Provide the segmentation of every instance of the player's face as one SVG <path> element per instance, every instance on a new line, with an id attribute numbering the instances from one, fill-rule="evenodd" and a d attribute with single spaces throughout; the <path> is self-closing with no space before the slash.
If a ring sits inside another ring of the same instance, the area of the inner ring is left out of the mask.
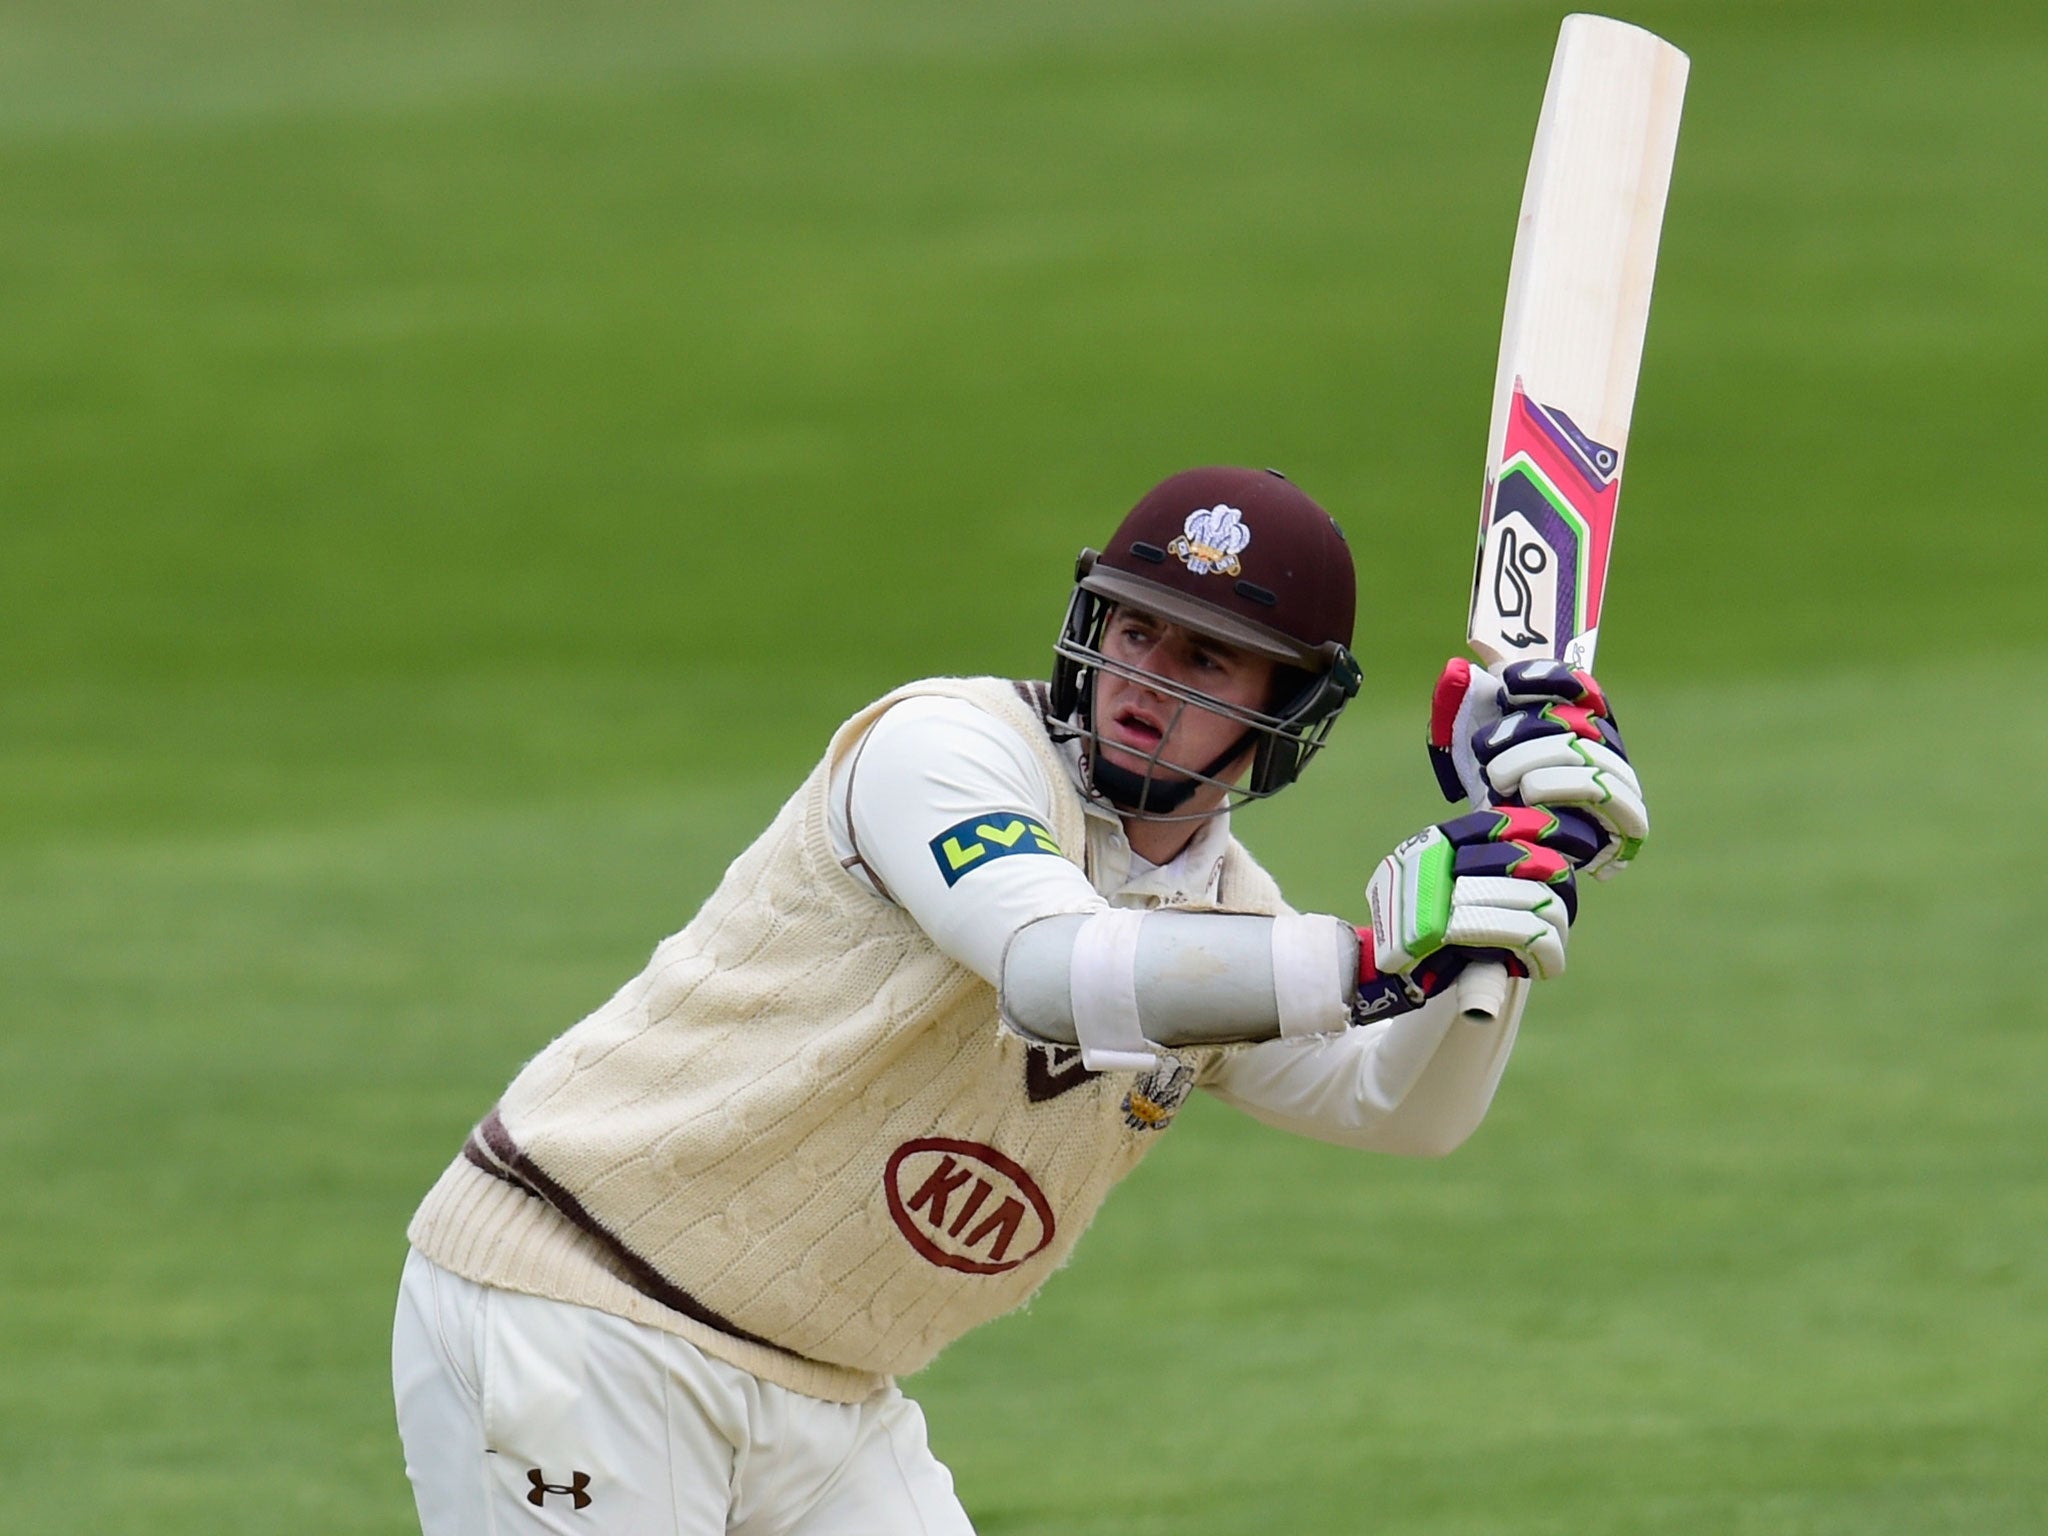
<path id="1" fill-rule="evenodd" d="M 1202 772 L 1246 732 L 1241 723 L 1103 670 L 1096 677 L 1094 717 L 1105 759 L 1138 774 L 1151 771 L 1154 757 L 1166 771 Z M 1272 661 L 1204 637 L 1139 610 L 1120 607 L 1109 616 L 1100 645 L 1107 659 L 1148 672 L 1228 704 L 1261 710 L 1268 705 L 1274 670 Z M 1249 743 L 1239 758 L 1215 777 L 1233 780 L 1249 768 L 1252 748 Z"/>

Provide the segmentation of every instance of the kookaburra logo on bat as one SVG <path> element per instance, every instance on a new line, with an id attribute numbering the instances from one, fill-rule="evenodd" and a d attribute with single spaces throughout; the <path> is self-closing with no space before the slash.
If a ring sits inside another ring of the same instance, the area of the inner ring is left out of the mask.
<path id="1" fill-rule="evenodd" d="M 1519 536 L 1514 526 L 1504 523 L 1497 530 L 1493 592 L 1496 611 L 1501 621 L 1502 639 L 1508 647 L 1549 646 L 1552 639 L 1536 626 L 1535 618 L 1540 609 L 1536 581 L 1550 566 L 1549 550 L 1536 538 Z"/>

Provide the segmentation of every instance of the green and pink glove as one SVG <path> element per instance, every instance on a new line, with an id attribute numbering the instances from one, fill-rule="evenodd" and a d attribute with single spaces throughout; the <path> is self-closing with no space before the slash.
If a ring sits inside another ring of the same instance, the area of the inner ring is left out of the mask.
<path id="1" fill-rule="evenodd" d="M 1576 901 L 1575 866 L 1594 858 L 1606 836 L 1603 828 L 1586 815 L 1527 807 L 1502 807 L 1474 812 L 1426 829 L 1403 842 L 1377 867 L 1366 888 L 1372 926 L 1360 929 L 1360 970 L 1354 1018 L 1363 1021 L 1408 1010 L 1447 988 L 1465 966 L 1477 960 L 1500 960 L 1514 975 L 1546 978 L 1562 973 Z"/>
<path id="2" fill-rule="evenodd" d="M 1551 660 L 1510 662 L 1497 677 L 1458 657 L 1446 665 L 1434 692 L 1429 738 L 1432 763 L 1447 800 L 1468 800 L 1476 807 L 1538 806 L 1579 811 L 1596 821 L 1604 833 L 1600 846 L 1579 868 L 1604 880 L 1628 865 L 1648 837 L 1649 821 L 1641 787 L 1604 694 L 1592 676 Z"/>

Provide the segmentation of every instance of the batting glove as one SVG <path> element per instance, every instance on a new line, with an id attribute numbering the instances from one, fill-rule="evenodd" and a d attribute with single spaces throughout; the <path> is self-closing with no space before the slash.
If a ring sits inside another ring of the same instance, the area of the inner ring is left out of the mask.
<path id="1" fill-rule="evenodd" d="M 1592 677 L 1551 659 L 1509 663 L 1497 677 L 1460 658 L 1451 660 L 1440 677 L 1433 698 L 1430 732 L 1431 761 L 1446 797 L 1480 806 L 1573 807 L 1593 817 L 1605 831 L 1600 847 L 1580 867 L 1604 880 L 1631 863 L 1648 835 L 1649 821 L 1641 788 L 1605 695 Z"/>
<path id="2" fill-rule="evenodd" d="M 1360 971 L 1354 1021 L 1383 1017 L 1415 1007 L 1446 988 L 1467 964 L 1480 959 L 1500 960 L 1514 974 L 1542 979 L 1561 974 L 1577 899 L 1573 864 L 1595 853 L 1605 833 L 1586 816 L 1531 807 L 1505 807 L 1473 812 L 1409 837 L 1377 867 L 1366 889 L 1372 927 L 1360 930 Z"/>

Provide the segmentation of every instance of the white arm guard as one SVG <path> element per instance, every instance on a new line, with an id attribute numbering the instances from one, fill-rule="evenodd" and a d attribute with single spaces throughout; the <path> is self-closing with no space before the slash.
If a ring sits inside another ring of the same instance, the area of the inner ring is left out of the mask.
<path id="1" fill-rule="evenodd" d="M 1157 1064 L 1153 1046 L 1191 1046 L 1302 1037 L 1339 1031 L 1348 1026 L 1358 963 L 1357 933 L 1336 917 L 1287 913 L 1273 917 L 1246 914 L 1109 908 L 1092 913 L 1055 914 L 1029 923 L 1012 937 L 1002 961 L 1001 1008 L 1005 1021 L 1020 1034 L 1049 1043 L 1079 1046 L 1089 1070 L 1146 1070 Z"/>

